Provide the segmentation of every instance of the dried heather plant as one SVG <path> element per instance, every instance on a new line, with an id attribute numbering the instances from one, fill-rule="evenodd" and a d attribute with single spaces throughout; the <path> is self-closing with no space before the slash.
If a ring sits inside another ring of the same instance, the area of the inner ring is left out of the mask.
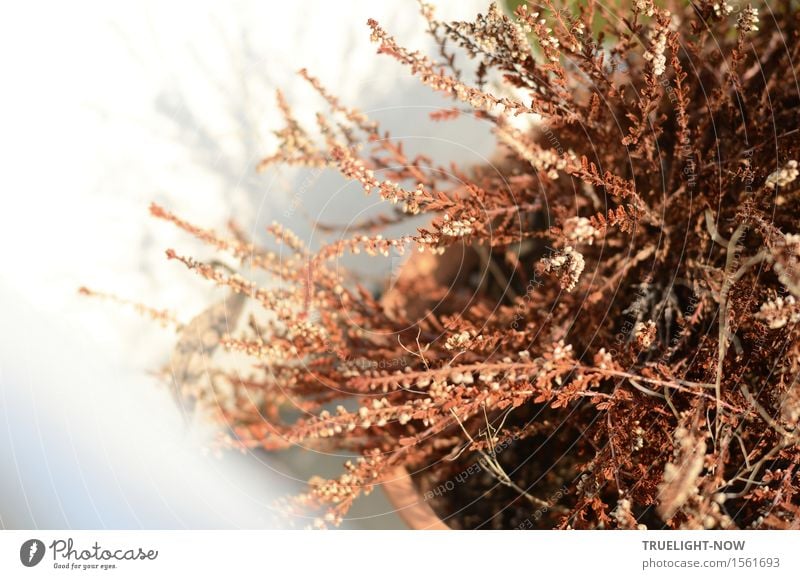
<path id="1" fill-rule="evenodd" d="M 450 526 L 458 528 L 799 528 L 800 448 L 798 441 L 800 346 L 800 277 L 798 88 L 793 75 L 800 17 L 792 2 L 776 3 L 763 18 L 758 8 L 708 0 L 660 3 L 638 0 L 620 17 L 593 0 L 574 9 L 546 0 L 506 14 L 495 4 L 472 22 L 441 22 L 427 3 L 420 8 L 440 52 L 433 57 L 403 48 L 379 22 L 367 22 L 379 53 L 403 63 L 422 83 L 454 100 L 454 106 L 433 116 L 440 121 L 471 113 L 491 123 L 503 158 L 498 168 L 474 167 L 447 172 L 423 157 L 410 158 L 379 126 L 341 103 L 306 70 L 300 73 L 330 106 L 314 128 L 300 126 L 280 92 L 277 100 L 286 122 L 277 151 L 263 160 L 260 169 L 277 163 L 334 169 L 385 201 L 391 212 L 362 226 L 364 231 L 312 251 L 277 223 L 269 231 L 289 252 L 257 247 L 237 234 L 226 236 L 195 227 L 159 206 L 151 212 L 219 250 L 281 281 L 266 287 L 170 250 L 167 254 L 201 276 L 261 306 L 270 316 L 219 338 L 222 347 L 252 359 L 249 375 L 218 368 L 214 376 L 226 384 L 232 404 L 207 404 L 226 428 L 225 443 L 242 448 L 284 449 L 295 446 L 356 453 L 337 480 L 311 479 L 307 492 L 281 504 L 288 514 L 314 517 L 314 526 L 339 525 L 357 496 L 368 493 L 399 465 L 412 473 L 420 494 Z M 415 250 L 388 298 L 378 300 L 331 264 L 344 251 L 376 255 Z M 427 224 L 408 236 L 382 236 L 380 229 L 418 215 L 429 216 Z"/>

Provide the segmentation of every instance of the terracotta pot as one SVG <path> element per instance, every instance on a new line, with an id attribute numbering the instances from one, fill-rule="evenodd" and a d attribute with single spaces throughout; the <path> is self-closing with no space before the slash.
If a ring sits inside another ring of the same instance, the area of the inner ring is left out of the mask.
<path id="1" fill-rule="evenodd" d="M 427 309 L 447 310 L 453 300 L 445 296 L 439 301 L 431 297 L 444 287 L 452 290 L 463 286 L 478 262 L 477 256 L 473 250 L 461 244 L 450 246 L 442 255 L 435 255 L 428 252 L 422 253 L 414 252 L 403 265 L 401 270 L 393 284 L 381 299 L 383 305 L 393 309 L 401 309 L 405 311 L 408 318 L 414 320 L 424 316 Z"/>
<path id="2" fill-rule="evenodd" d="M 427 297 L 434 293 L 435 289 L 443 287 L 454 287 L 461 283 L 471 271 L 477 262 L 477 258 L 471 250 L 460 245 L 449 247 L 444 254 L 437 256 L 427 253 L 414 253 L 403 266 L 399 276 L 393 285 L 382 298 L 382 303 L 391 308 L 403 309 L 409 318 L 414 319 L 425 315 L 426 310 L 434 308 L 438 305 Z M 423 499 L 412 478 L 404 467 L 397 467 L 384 477 L 382 487 L 386 495 L 403 521 L 412 529 L 425 530 L 445 530 L 450 529 Z"/>
<path id="3" fill-rule="evenodd" d="M 424 500 L 421 494 L 416 487 L 411 477 L 404 467 L 398 467 L 386 474 L 382 485 L 382 489 L 400 517 L 412 530 L 448 530 L 449 528 L 435 513 L 431 507 Z"/>

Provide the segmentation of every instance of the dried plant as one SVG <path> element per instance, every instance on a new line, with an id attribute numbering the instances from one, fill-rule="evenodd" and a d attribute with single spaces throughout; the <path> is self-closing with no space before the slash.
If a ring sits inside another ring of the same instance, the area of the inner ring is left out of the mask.
<path id="1" fill-rule="evenodd" d="M 572 9 L 546 1 L 506 14 L 494 4 L 473 22 L 440 22 L 429 4 L 420 7 L 440 51 L 432 57 L 401 47 L 377 21 L 367 23 L 379 52 L 404 64 L 422 83 L 454 100 L 453 107 L 432 116 L 441 121 L 469 113 L 490 122 L 503 157 L 494 167 L 443 168 L 424 157 L 412 158 L 373 121 L 345 106 L 305 70 L 300 73 L 330 106 L 314 128 L 300 126 L 280 93 L 277 100 L 285 119 L 278 150 L 260 163 L 334 168 L 386 202 L 391 212 L 360 225 L 362 231 L 313 250 L 276 223 L 269 231 L 283 250 L 256 247 L 235 230 L 228 236 L 195 227 L 156 205 L 152 212 L 253 269 L 263 270 L 279 281 L 265 286 L 170 250 L 167 254 L 204 278 L 247 297 L 269 313 L 218 339 L 219 345 L 252 359 L 249 373 L 213 366 L 211 391 L 196 385 L 188 391 L 226 426 L 225 442 L 240 448 L 345 450 L 356 455 L 337 480 L 311 479 L 307 492 L 282 502 L 283 511 L 320 526 L 340 524 L 356 497 L 371 490 L 399 465 L 412 473 L 421 494 L 452 527 L 551 528 L 796 528 L 800 526 L 798 418 L 800 414 L 800 321 L 798 260 L 800 203 L 798 110 L 800 99 L 792 65 L 798 54 L 798 13 L 791 2 L 777 3 L 768 11 L 709 0 L 663 5 L 641 0 L 619 16 L 592 0 Z M 379 300 L 334 265 L 344 252 L 384 255 L 409 249 L 415 252 L 388 295 Z M 426 225 L 408 236 L 383 236 L 379 230 L 418 214 L 430 217 Z"/>

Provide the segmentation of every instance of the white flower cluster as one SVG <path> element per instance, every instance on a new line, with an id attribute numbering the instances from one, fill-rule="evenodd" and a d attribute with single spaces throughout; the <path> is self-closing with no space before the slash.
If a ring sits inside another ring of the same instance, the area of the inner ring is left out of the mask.
<path id="1" fill-rule="evenodd" d="M 404 212 L 414 215 L 418 214 L 420 210 L 419 204 L 417 198 L 424 193 L 424 185 L 419 183 L 413 191 L 407 191 L 403 189 L 396 183 L 389 180 L 379 183 L 379 191 L 381 198 L 388 201 L 394 205 L 402 201 Z M 369 170 L 365 172 L 371 176 L 373 171 Z"/>
<path id="2" fill-rule="evenodd" d="M 577 37 L 581 37 L 585 34 L 586 28 L 583 22 L 578 21 L 572 26 L 571 32 Z M 572 47 L 573 51 L 578 52 L 582 50 L 583 46 L 579 40 L 576 45 Z"/>
<path id="3" fill-rule="evenodd" d="M 653 0 L 634 0 L 633 9 L 635 13 L 643 14 L 649 17 L 653 16 L 655 12 L 655 8 Z"/>
<path id="4" fill-rule="evenodd" d="M 412 195 L 407 196 L 404 201 L 403 212 L 413 215 L 417 215 L 420 211 L 420 207 L 417 199 L 415 198 L 422 195 L 424 187 L 422 184 L 418 184 Z"/>
<path id="5" fill-rule="evenodd" d="M 560 44 L 558 39 L 552 34 L 552 28 L 546 26 L 544 30 L 549 36 L 540 40 L 543 46 L 548 46 L 548 45 L 554 49 L 558 48 Z M 559 60 L 558 54 L 554 53 L 549 56 L 549 60 L 556 62 Z M 544 27 L 548 21 L 543 18 L 537 22 Z M 540 15 L 539 12 L 533 12 L 529 15 L 535 19 Z M 532 28 L 528 25 L 522 29 L 525 32 L 530 33 Z M 527 11 L 527 5 L 522 6 L 523 11 Z"/>
<path id="6" fill-rule="evenodd" d="M 560 362 L 570 357 L 573 350 L 572 344 L 565 344 L 564 340 L 560 339 L 553 348 L 551 362 Z"/>
<path id="7" fill-rule="evenodd" d="M 640 348 L 645 349 L 649 348 L 655 340 L 656 330 L 656 325 L 654 321 L 650 320 L 644 322 L 637 322 L 634 327 L 633 334 Z"/>
<path id="8" fill-rule="evenodd" d="M 746 33 L 759 30 L 757 24 L 759 21 L 758 10 L 749 5 L 741 13 L 737 21 L 737 28 Z"/>
<path id="9" fill-rule="evenodd" d="M 784 167 L 770 174 L 765 181 L 765 185 L 771 186 L 774 188 L 783 187 L 796 180 L 800 173 L 798 169 L 798 162 L 795 160 L 789 160 Z"/>
<path id="10" fill-rule="evenodd" d="M 441 228 L 441 232 L 445 235 L 453 237 L 464 237 L 473 232 L 472 224 L 477 220 L 473 217 L 461 220 L 452 220 L 449 215 L 445 214 L 443 218 L 444 223 Z"/>
<path id="11" fill-rule="evenodd" d="M 478 15 L 475 23 L 462 22 L 454 24 L 452 30 L 463 37 L 471 37 L 479 48 L 484 52 L 495 57 L 517 59 L 522 59 L 530 53 L 530 47 L 527 41 L 526 32 L 523 26 L 505 16 L 496 2 L 492 2 L 486 15 Z"/>
<path id="12" fill-rule="evenodd" d="M 574 162 L 578 159 L 574 152 L 568 150 L 567 157 L 560 156 L 555 152 L 549 149 L 541 151 L 538 155 L 536 160 L 531 162 L 534 167 L 540 170 L 545 170 L 548 177 L 552 179 L 558 179 L 560 171 L 564 170 L 570 162 Z"/>
<path id="13" fill-rule="evenodd" d="M 571 246 L 565 246 L 563 249 L 548 257 L 543 257 L 541 261 L 544 265 L 544 269 L 548 272 L 552 271 L 563 272 L 560 281 L 562 288 L 569 292 L 575 289 L 580 278 L 580 276 L 585 267 L 585 260 L 583 255 Z"/>
<path id="14" fill-rule="evenodd" d="M 595 365 L 601 370 L 608 370 L 614 368 L 614 363 L 613 356 L 607 352 L 605 348 L 601 348 L 595 356 Z"/>
<path id="15" fill-rule="evenodd" d="M 542 44 L 548 45 L 554 49 L 557 49 L 560 45 L 559 41 L 556 37 L 552 35 L 552 29 L 548 27 L 544 29 L 549 35 L 548 37 L 541 40 Z M 549 55 L 549 60 L 555 62 L 559 61 L 559 54 L 555 52 Z M 546 21 L 542 20 L 539 22 L 543 23 Z"/>
<path id="16" fill-rule="evenodd" d="M 545 356 L 541 364 L 541 372 L 546 374 L 558 369 L 562 365 L 564 361 L 568 361 L 572 357 L 573 348 L 571 344 L 566 344 L 562 338 L 554 344 L 549 356 Z M 555 377 L 555 382 L 560 386 L 563 381 L 562 377 L 559 375 Z"/>
<path id="17" fill-rule="evenodd" d="M 581 244 L 586 243 L 591 245 L 596 237 L 600 237 L 600 232 L 593 226 L 588 218 L 575 216 L 568 219 L 564 222 L 563 231 L 566 237 L 577 244 Z"/>
<path id="18" fill-rule="evenodd" d="M 460 333 L 454 334 L 448 337 L 445 344 L 445 348 L 448 350 L 462 350 L 467 348 L 471 341 L 472 337 L 468 331 L 461 331 Z"/>
<path id="19" fill-rule="evenodd" d="M 438 246 L 440 239 L 438 235 L 435 236 L 428 233 L 416 239 L 418 253 L 423 253 L 427 251 L 434 255 L 442 255 L 445 251 L 446 247 L 442 246 Z"/>
<path id="20" fill-rule="evenodd" d="M 666 58 L 665 54 L 667 39 L 666 29 L 659 27 L 650 31 L 649 38 L 651 45 L 649 50 L 645 52 L 643 56 L 645 60 L 652 62 L 654 75 L 658 77 L 662 75 L 666 70 Z"/>
<path id="21" fill-rule="evenodd" d="M 644 437 L 646 433 L 644 429 L 639 425 L 639 421 L 636 421 L 636 426 L 633 430 L 633 433 L 635 436 L 632 447 L 633 451 L 638 451 L 642 449 L 645 445 L 645 441 Z"/>
<path id="22" fill-rule="evenodd" d="M 714 3 L 712 7 L 716 16 L 720 18 L 730 15 L 733 11 L 734 7 L 726 1 Z"/>
<path id="23" fill-rule="evenodd" d="M 800 309 L 796 308 L 797 302 L 793 296 L 789 295 L 785 297 L 777 297 L 762 304 L 758 317 L 768 322 L 769 328 L 774 329 L 779 329 L 790 323 L 794 324 L 800 321 Z"/>
<path id="24" fill-rule="evenodd" d="M 796 254 L 800 253 L 800 234 L 794 234 L 786 233 L 784 235 L 784 239 L 787 246 L 791 252 Z"/>

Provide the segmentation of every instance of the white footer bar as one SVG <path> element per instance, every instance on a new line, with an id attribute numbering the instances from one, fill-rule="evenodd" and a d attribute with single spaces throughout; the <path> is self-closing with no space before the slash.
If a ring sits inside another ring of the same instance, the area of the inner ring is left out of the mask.
<path id="1" fill-rule="evenodd" d="M 630 577 L 675 577 L 676 570 L 681 576 L 714 577 L 797 577 L 800 570 L 800 531 L 658 532 L 590 531 L 429 532 L 389 531 L 82 531 L 32 530 L 0 532 L 0 577 L 107 577 L 117 579 L 132 577 L 237 577 L 309 577 L 350 579 L 392 577 L 570 577 L 582 573 L 619 578 Z"/>

